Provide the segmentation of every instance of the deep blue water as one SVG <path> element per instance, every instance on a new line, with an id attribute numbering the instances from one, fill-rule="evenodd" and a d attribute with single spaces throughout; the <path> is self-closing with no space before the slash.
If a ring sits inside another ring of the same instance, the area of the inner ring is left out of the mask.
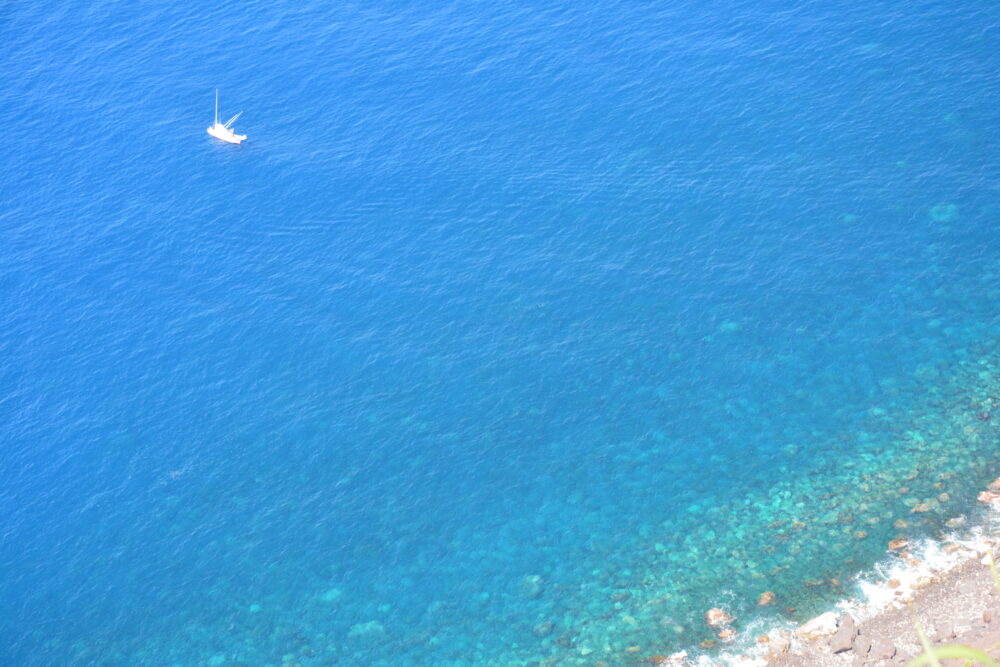
<path id="1" fill-rule="evenodd" d="M 0 203 L 0 663 L 13 665 L 516 664 L 559 657 L 567 664 L 622 661 L 692 646 L 706 637 L 701 612 L 722 598 L 746 619 L 760 590 L 775 590 L 803 615 L 839 591 L 806 590 L 802 580 L 827 571 L 847 576 L 875 563 L 893 526 L 869 527 L 870 539 L 823 537 L 823 549 L 804 547 L 792 566 L 758 573 L 766 540 L 726 507 L 754 504 L 775 485 L 840 485 L 846 459 L 864 475 L 890 475 L 920 428 L 974 479 L 995 477 L 996 422 L 962 421 L 1000 401 L 996 343 L 1000 338 L 1000 47 L 1000 6 L 969 2 L 784 3 L 757 2 L 455 3 L 251 3 L 210 6 L 140 2 L 12 3 L 0 10 Z M 225 146 L 206 135 L 218 87 L 224 119 L 243 109 L 235 128 L 250 140 Z M 974 505 L 971 488 L 955 490 L 940 520 Z M 965 451 L 944 440 L 952 427 L 980 449 Z"/>

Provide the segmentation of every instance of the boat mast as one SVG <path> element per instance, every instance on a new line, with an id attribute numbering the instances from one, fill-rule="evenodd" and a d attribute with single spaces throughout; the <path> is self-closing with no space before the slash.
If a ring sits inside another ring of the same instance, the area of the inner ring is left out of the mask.
<path id="1" fill-rule="evenodd" d="M 218 125 L 218 88 L 216 91 L 215 112 L 215 124 Z"/>

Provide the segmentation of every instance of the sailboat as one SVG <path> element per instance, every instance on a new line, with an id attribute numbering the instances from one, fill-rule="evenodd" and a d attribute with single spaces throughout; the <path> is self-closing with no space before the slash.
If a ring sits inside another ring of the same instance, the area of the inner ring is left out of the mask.
<path id="1" fill-rule="evenodd" d="M 229 121 L 224 124 L 219 122 L 218 109 L 218 90 L 216 90 L 215 121 L 213 125 L 206 130 L 210 135 L 222 141 L 235 144 L 239 144 L 248 137 L 245 135 L 237 135 L 230 127 L 235 120 L 242 114 L 242 111 L 233 116 Z"/>

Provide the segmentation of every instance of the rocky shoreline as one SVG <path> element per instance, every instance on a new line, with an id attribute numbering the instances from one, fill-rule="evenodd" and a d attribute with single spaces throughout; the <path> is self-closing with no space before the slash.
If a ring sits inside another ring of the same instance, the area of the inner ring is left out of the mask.
<path id="1" fill-rule="evenodd" d="M 1000 583 L 995 583 L 989 562 L 1000 554 L 1000 537 L 994 527 L 1000 524 L 1000 477 L 978 499 L 991 510 L 981 531 L 969 538 L 924 543 L 922 550 L 900 538 L 887 544 L 890 560 L 864 588 L 866 601 L 843 600 L 835 611 L 828 611 L 795 628 L 781 628 L 753 638 L 754 648 L 740 653 L 724 652 L 713 658 L 705 656 L 695 659 L 684 652 L 648 658 L 648 663 L 662 667 L 823 667 L 827 666 L 882 667 L 907 664 L 922 652 L 917 629 L 918 625 L 932 645 L 959 644 L 978 648 L 1000 662 Z M 705 622 L 724 643 L 736 640 L 738 634 L 729 627 L 735 619 L 722 609 L 714 608 L 705 612 Z M 943 667 L 966 664 L 964 660 L 941 660 Z M 760 604 L 770 603 L 767 592 L 761 596 Z M 965 519 L 956 519 L 949 523 L 959 527 Z"/>
<path id="2" fill-rule="evenodd" d="M 918 624 L 933 645 L 963 644 L 984 650 L 994 658 L 1000 658 L 1000 593 L 994 585 L 988 566 L 981 561 L 989 555 L 974 551 L 963 564 L 923 585 L 911 594 L 904 594 L 907 603 L 894 604 L 868 619 L 857 619 L 849 612 L 843 612 L 822 630 L 806 638 L 791 652 L 767 655 L 765 664 L 775 667 L 800 667 L 834 665 L 873 666 L 905 665 L 922 652 L 916 628 Z M 964 664 L 964 661 L 942 661 L 943 665 Z"/>

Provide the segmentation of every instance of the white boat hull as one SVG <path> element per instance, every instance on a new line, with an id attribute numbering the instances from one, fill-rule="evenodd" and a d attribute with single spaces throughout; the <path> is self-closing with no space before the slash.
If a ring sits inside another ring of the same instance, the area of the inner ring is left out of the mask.
<path id="1" fill-rule="evenodd" d="M 216 124 L 207 129 L 208 134 L 224 142 L 235 144 L 239 144 L 248 137 L 245 135 L 238 135 L 233 132 L 221 124 Z"/>

